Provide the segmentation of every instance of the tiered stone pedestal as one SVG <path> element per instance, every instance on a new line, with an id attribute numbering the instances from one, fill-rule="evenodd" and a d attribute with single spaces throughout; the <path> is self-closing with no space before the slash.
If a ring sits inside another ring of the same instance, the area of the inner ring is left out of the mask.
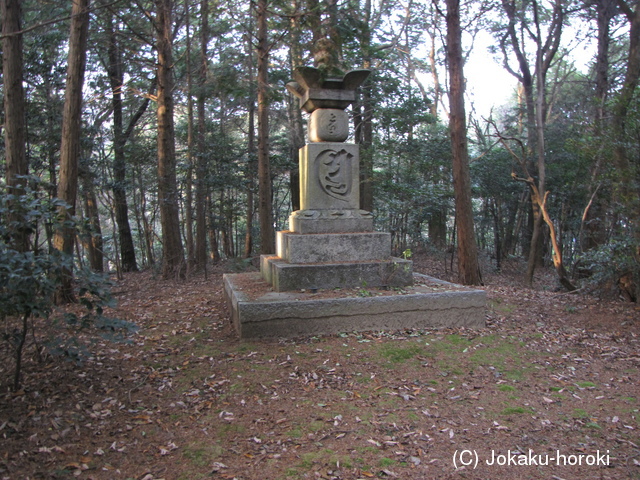
<path id="1" fill-rule="evenodd" d="M 390 234 L 377 232 L 304 234 L 288 231 L 282 231 L 277 233 L 277 254 L 273 256 L 262 255 L 261 260 L 261 271 L 263 278 L 277 291 L 308 290 L 354 287 L 380 287 L 407 286 L 413 282 L 411 261 L 390 257 Z"/>
<path id="2" fill-rule="evenodd" d="M 285 336 L 359 330 L 371 330 L 463 325 L 478 326 L 485 323 L 481 307 L 484 303 L 484 293 L 480 291 L 461 291 L 454 289 L 446 293 L 417 289 L 409 295 L 388 295 L 370 298 L 336 298 L 316 300 L 307 296 L 321 290 L 383 287 L 409 287 L 415 282 L 410 260 L 391 257 L 391 238 L 389 233 L 373 232 L 373 214 L 359 209 L 359 146 L 343 142 L 348 138 L 349 119 L 344 109 L 355 100 L 355 90 L 368 75 L 369 71 L 352 71 L 340 78 L 325 79 L 318 69 L 301 67 L 295 74 L 296 80 L 288 85 L 289 90 L 300 98 L 301 108 L 311 114 L 309 125 L 309 143 L 300 149 L 300 209 L 289 217 L 289 230 L 278 232 L 276 254 L 261 256 L 261 275 L 224 275 L 225 291 L 234 324 L 242 337 Z M 268 291 L 253 300 L 244 292 L 265 289 L 268 283 Z"/>

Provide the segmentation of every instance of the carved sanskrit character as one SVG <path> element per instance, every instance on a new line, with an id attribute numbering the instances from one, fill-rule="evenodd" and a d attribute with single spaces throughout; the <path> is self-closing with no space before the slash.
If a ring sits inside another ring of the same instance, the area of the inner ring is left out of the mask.
<path id="1" fill-rule="evenodd" d="M 330 196 L 339 200 L 346 201 L 351 191 L 353 181 L 352 176 L 352 165 L 353 155 L 343 149 L 339 151 L 326 150 L 319 155 L 316 160 L 317 176 L 321 189 Z"/>

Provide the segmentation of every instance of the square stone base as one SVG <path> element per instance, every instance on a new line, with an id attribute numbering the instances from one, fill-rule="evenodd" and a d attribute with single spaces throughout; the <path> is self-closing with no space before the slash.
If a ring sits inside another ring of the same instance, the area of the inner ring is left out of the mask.
<path id="1" fill-rule="evenodd" d="M 260 268 L 263 278 L 278 292 L 306 289 L 324 289 L 362 287 L 400 287 L 409 285 L 413 282 L 412 271 L 412 261 L 390 257 L 385 260 L 377 260 L 346 262 L 302 263 L 290 263 L 277 256 L 262 255 Z"/>
<path id="2" fill-rule="evenodd" d="M 276 255 L 287 262 L 295 264 L 304 264 L 330 262 L 350 262 L 380 260 L 385 260 L 390 257 L 391 247 L 391 237 L 390 233 L 376 232 L 310 234 L 301 234 L 288 231 L 278 231 L 276 239 Z"/>
<path id="3" fill-rule="evenodd" d="M 325 298 L 310 293 L 292 292 L 273 292 L 258 273 L 228 274 L 223 276 L 225 295 L 231 314 L 231 320 L 241 338 L 270 337 L 288 337 L 358 331 L 391 331 L 412 328 L 422 329 L 426 328 L 467 327 L 479 328 L 485 326 L 485 292 L 448 283 L 424 275 L 414 274 L 415 285 L 402 294 L 396 293 L 386 296 Z"/>

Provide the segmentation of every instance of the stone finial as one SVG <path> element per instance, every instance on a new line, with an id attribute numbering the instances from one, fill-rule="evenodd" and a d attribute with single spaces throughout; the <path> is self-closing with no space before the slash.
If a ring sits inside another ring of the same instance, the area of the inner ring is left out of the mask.
<path id="1" fill-rule="evenodd" d="M 299 67 L 294 70 L 294 80 L 286 85 L 287 89 L 293 94 L 300 99 L 301 109 L 309 113 L 321 108 L 336 109 L 343 110 L 355 101 L 355 91 L 366 79 L 370 75 L 370 70 L 362 69 L 349 71 L 342 77 L 326 77 L 321 69 L 310 67 Z"/>

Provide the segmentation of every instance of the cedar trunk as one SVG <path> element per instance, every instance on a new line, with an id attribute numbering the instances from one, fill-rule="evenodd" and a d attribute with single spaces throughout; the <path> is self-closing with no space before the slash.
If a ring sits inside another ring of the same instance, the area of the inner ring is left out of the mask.
<path id="1" fill-rule="evenodd" d="M 18 33 L 21 29 L 21 20 L 20 0 L 1 0 L 2 26 L 3 73 L 4 79 L 5 147 L 6 183 L 9 188 L 8 193 L 19 195 L 23 193 L 24 188 L 14 188 L 19 185 L 24 186 L 24 181 L 18 177 L 27 175 L 28 171 L 25 143 L 25 129 L 23 77 L 22 35 Z M 26 251 L 28 247 L 28 232 L 18 232 L 17 236 L 12 241 L 15 247 L 21 251 Z"/>
<path id="2" fill-rule="evenodd" d="M 110 24 L 108 54 L 109 61 L 108 70 L 110 85 L 112 92 L 114 147 L 113 174 L 114 178 L 113 187 L 115 218 L 118 229 L 118 236 L 120 247 L 122 270 L 126 272 L 138 271 L 133 239 L 129 222 L 126 189 L 126 164 L 124 147 L 126 142 L 123 126 L 123 112 L 122 89 L 124 81 L 122 67 L 123 62 L 114 27 L 112 17 Z"/>
<path id="3" fill-rule="evenodd" d="M 82 91 L 86 62 L 87 39 L 90 16 L 88 11 L 89 0 L 73 0 L 72 16 L 69 40 L 69 47 L 64 107 L 63 112 L 60 157 L 60 168 L 57 197 L 68 204 L 60 210 L 61 216 L 66 219 L 71 219 L 75 214 L 75 209 L 78 187 L 78 171 L 80 151 L 80 141 L 82 98 Z M 54 247 L 72 257 L 75 240 L 75 229 L 65 224 L 56 231 L 54 237 Z M 73 300 L 72 281 L 73 272 L 69 269 L 63 269 L 61 281 L 61 286 L 56 296 L 57 303 L 63 303 Z"/>
<path id="4" fill-rule="evenodd" d="M 189 273 L 195 264 L 195 253 L 193 229 L 193 176 L 194 170 L 193 147 L 193 131 L 194 123 L 192 89 L 192 68 L 191 45 L 190 8 L 190 4 L 189 0 L 185 0 L 186 34 L 186 70 L 187 92 L 187 172 L 185 190 L 185 214 L 186 236 L 187 266 Z"/>
<path id="5" fill-rule="evenodd" d="M 447 53 L 450 82 L 450 134 L 452 146 L 455 206 L 458 242 L 458 280 L 465 285 L 477 285 L 481 282 L 474 231 L 470 176 L 469 172 L 465 109 L 464 104 L 464 82 L 460 19 L 460 7 L 459 0 L 447 0 Z"/>
<path id="6" fill-rule="evenodd" d="M 196 211 L 195 265 L 197 270 L 206 267 L 207 255 L 207 217 L 206 213 L 207 185 L 207 163 L 208 156 L 206 142 L 206 101 L 205 88 L 207 80 L 208 63 L 207 48 L 209 37 L 208 17 L 209 13 L 207 0 L 202 0 L 200 7 L 200 52 L 200 67 L 198 73 L 198 91 L 196 101 L 197 116 L 198 120 L 197 139 L 196 182 L 195 207 Z"/>
<path id="7" fill-rule="evenodd" d="M 5 121 L 4 126 L 5 132 L 5 153 L 7 186 L 14 187 L 23 181 L 16 177 L 27 174 L 27 161 L 25 145 L 25 130 L 23 78 L 22 35 L 18 33 L 21 29 L 21 17 L 20 0 L 2 0 L 1 4 L 2 22 L 2 34 L 4 97 Z"/>
<path id="8" fill-rule="evenodd" d="M 257 46 L 258 68 L 258 89 L 257 93 L 258 107 L 258 171 L 259 193 L 259 215 L 261 239 L 261 254 L 271 254 L 275 251 L 272 206 L 272 190 L 269 157 L 269 121 L 268 75 L 269 49 L 267 35 L 267 0 L 259 0 L 257 6 L 257 21 L 258 27 Z"/>
<path id="9" fill-rule="evenodd" d="M 161 218 L 163 249 L 163 278 L 184 277 L 185 265 L 183 247 L 180 232 L 175 146 L 173 88 L 172 27 L 172 0 L 156 0 L 157 10 L 157 52 L 158 56 L 157 75 L 158 81 L 157 100 L 158 193 Z"/>
<path id="10" fill-rule="evenodd" d="M 256 163 L 256 147 L 255 116 L 256 112 L 255 97 L 255 91 L 253 83 L 250 88 L 250 92 L 248 100 L 248 114 L 247 173 L 247 194 L 246 217 L 246 227 L 244 251 L 244 257 L 247 258 L 251 257 L 253 250 L 253 229 L 254 207 L 254 187 Z M 250 40 L 248 40 L 248 68 L 249 78 L 253 78 L 254 73 L 253 64 L 252 46 Z"/>

